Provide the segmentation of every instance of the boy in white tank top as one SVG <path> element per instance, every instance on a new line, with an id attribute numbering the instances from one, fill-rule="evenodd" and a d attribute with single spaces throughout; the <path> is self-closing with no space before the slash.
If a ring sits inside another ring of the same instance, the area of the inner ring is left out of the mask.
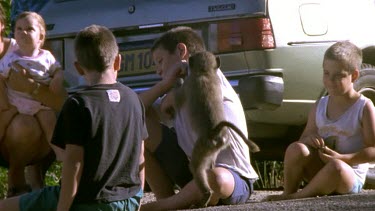
<path id="1" fill-rule="evenodd" d="M 286 151 L 284 161 L 284 192 L 280 195 L 269 196 L 267 200 L 279 200 L 312 197 L 330 194 L 348 194 L 360 192 L 365 181 L 365 177 L 368 169 L 368 162 L 373 161 L 375 156 L 375 110 L 372 101 L 357 92 L 353 87 L 353 82 L 360 77 L 359 71 L 362 60 L 362 50 L 348 41 L 334 43 L 325 53 L 323 63 L 323 83 L 329 95 L 317 101 L 310 112 L 307 124 L 299 140 L 291 144 Z M 299 191 L 302 180 L 309 183 Z"/>

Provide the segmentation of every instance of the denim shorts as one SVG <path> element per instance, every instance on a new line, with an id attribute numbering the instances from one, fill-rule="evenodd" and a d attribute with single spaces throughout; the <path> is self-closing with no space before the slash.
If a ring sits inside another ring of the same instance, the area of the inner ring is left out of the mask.
<path id="1" fill-rule="evenodd" d="M 156 158 L 167 175 L 171 180 L 180 187 L 184 187 L 187 183 L 193 180 L 193 177 L 190 171 L 189 166 L 189 161 L 183 150 L 178 146 L 177 136 L 174 130 L 162 125 L 162 139 L 160 144 L 154 153 Z M 254 180 L 242 177 L 236 172 L 232 170 L 227 168 L 233 175 L 235 181 L 235 185 L 234 190 L 231 196 L 226 199 L 221 199 L 218 203 L 222 205 L 237 204 L 241 204 L 246 202 L 249 198 L 253 191 L 253 186 Z"/>
<path id="2" fill-rule="evenodd" d="M 241 176 L 236 172 L 230 169 L 228 169 L 232 174 L 234 178 L 235 184 L 234 190 L 230 197 L 226 199 L 220 199 L 218 205 L 228 205 L 243 204 L 247 202 L 254 190 L 253 187 L 253 183 L 256 181 L 253 179 L 249 179 Z"/>
<path id="3" fill-rule="evenodd" d="M 55 210 L 57 209 L 57 205 L 60 193 L 60 186 L 50 186 L 42 189 L 25 194 L 20 197 L 19 204 L 20 211 Z M 73 204 L 70 210 L 73 211 L 87 211 L 91 210 L 112 211 L 118 211 L 122 210 L 131 211 L 136 211 L 140 206 L 140 201 L 143 195 L 143 191 L 141 189 L 135 196 L 125 200 L 111 202 L 105 203 L 98 202 L 77 204 Z"/>

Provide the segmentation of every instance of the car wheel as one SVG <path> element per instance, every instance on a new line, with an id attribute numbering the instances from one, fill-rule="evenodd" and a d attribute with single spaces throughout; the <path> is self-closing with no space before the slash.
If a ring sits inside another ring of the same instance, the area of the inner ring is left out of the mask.
<path id="1" fill-rule="evenodd" d="M 369 189 L 375 189 L 375 165 L 371 165 L 368 172 L 366 176 L 366 179 L 364 188 Z"/>
<path id="2" fill-rule="evenodd" d="M 360 74 L 359 78 L 354 83 L 354 88 L 359 92 L 373 101 L 375 105 L 375 66 L 368 64 L 363 63 L 361 67 Z"/>
<path id="3" fill-rule="evenodd" d="M 368 64 L 363 63 L 365 64 L 362 64 L 360 72 L 360 76 L 356 82 L 355 80 L 354 86 L 355 90 L 356 90 L 365 96 L 372 100 L 372 101 L 375 105 L 375 66 Z M 375 165 L 371 165 L 366 177 L 366 181 L 365 188 L 374 189 L 375 189 Z"/>

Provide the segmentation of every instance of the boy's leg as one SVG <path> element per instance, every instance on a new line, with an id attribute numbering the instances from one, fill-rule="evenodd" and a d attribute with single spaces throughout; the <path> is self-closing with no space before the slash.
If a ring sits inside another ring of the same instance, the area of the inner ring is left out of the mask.
<path id="1" fill-rule="evenodd" d="M 192 180 L 186 185 L 176 194 L 166 198 L 160 199 L 155 202 L 148 203 L 141 206 L 141 211 L 167 210 L 174 210 L 188 208 L 191 206 L 200 202 L 200 200 L 203 196 L 194 181 Z"/>
<path id="2" fill-rule="evenodd" d="M 301 183 L 304 179 L 310 181 L 315 175 L 324 165 L 324 164 L 320 159 L 318 155 L 316 150 L 304 144 L 298 142 L 294 142 L 288 147 L 285 154 L 284 163 L 284 190 L 283 194 L 289 194 L 297 192 Z"/>
<path id="3" fill-rule="evenodd" d="M 253 182 L 255 181 L 241 176 L 236 172 L 230 169 L 222 167 L 216 167 L 209 173 L 209 177 L 210 187 L 213 189 L 214 193 L 212 197 L 209 205 L 213 205 L 222 204 L 229 205 L 242 204 L 246 202 L 250 197 L 253 192 Z"/>
<path id="4" fill-rule="evenodd" d="M 219 200 L 221 204 L 241 204 L 246 202 L 249 198 L 251 194 L 252 190 L 252 184 L 245 181 L 236 173 L 229 170 L 221 167 L 217 167 L 209 172 L 209 181 L 214 193 L 209 204 L 210 206 L 218 204 Z M 193 179 L 186 185 L 176 194 L 169 197 L 158 200 L 154 202 L 142 205 L 141 207 L 141 211 L 163 210 L 172 210 L 188 208 L 194 205 L 199 204 L 201 199 L 203 198 L 203 194 L 201 194 L 200 190 Z"/>
<path id="5" fill-rule="evenodd" d="M 56 160 L 61 161 L 63 160 L 63 156 L 64 152 L 63 149 L 60 148 L 51 144 L 51 141 L 56 122 L 56 115 L 54 111 L 52 110 L 41 110 L 35 115 L 45 135 L 46 139 L 56 155 Z"/>
<path id="6" fill-rule="evenodd" d="M 144 154 L 145 152 L 145 164 L 146 180 L 150 188 L 155 195 L 155 196 L 158 200 L 164 198 L 168 197 L 174 194 L 173 186 L 172 182 L 168 177 L 152 153 L 145 149 Z"/>
<path id="7" fill-rule="evenodd" d="M 154 153 L 158 147 L 162 139 L 162 130 L 157 113 L 153 108 L 149 108 L 146 113 L 146 124 L 149 136 L 145 144 L 145 149 L 144 153 L 145 157 L 145 169 L 146 175 L 145 173 L 146 180 L 151 189 L 154 193 L 157 199 L 164 198 L 174 194 L 173 189 L 173 185 L 170 179 L 169 179 L 157 160 L 154 155 Z"/>
<path id="8" fill-rule="evenodd" d="M 147 112 L 146 124 L 149 133 L 149 137 L 147 141 L 145 141 L 146 180 L 152 190 L 158 199 L 165 198 L 174 194 L 174 183 L 176 183 L 182 187 L 189 181 L 191 180 L 191 175 L 188 168 L 188 161 L 185 154 L 178 145 L 176 134 L 170 129 L 160 124 L 158 116 L 154 110 L 151 107 Z"/>
<path id="9" fill-rule="evenodd" d="M 348 193 L 353 187 L 355 180 L 355 176 L 351 167 L 342 161 L 338 160 L 333 160 L 325 165 L 320 159 L 317 150 L 312 149 L 301 143 L 295 142 L 289 146 L 286 152 L 284 163 L 284 192 L 282 195 L 270 196 L 266 200 L 282 200 L 296 198 L 301 198 L 329 194 L 334 192 L 341 193 Z M 309 182 L 302 190 L 298 191 L 300 183 L 304 178 Z"/>
<path id="10" fill-rule="evenodd" d="M 332 160 L 324 166 L 314 177 L 303 189 L 298 192 L 289 195 L 284 199 L 304 198 L 308 197 L 312 197 L 331 194 L 335 192 L 336 193 L 343 194 L 350 193 L 354 186 L 356 181 L 356 177 L 354 171 L 349 165 L 344 162 L 340 160 Z"/>

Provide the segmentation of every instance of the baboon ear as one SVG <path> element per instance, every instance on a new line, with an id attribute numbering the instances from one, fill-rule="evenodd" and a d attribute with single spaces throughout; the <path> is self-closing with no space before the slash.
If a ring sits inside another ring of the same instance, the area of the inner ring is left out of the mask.
<path id="1" fill-rule="evenodd" d="M 218 56 L 216 56 L 216 60 L 217 68 L 216 66 L 217 69 L 220 68 L 221 64 L 220 57 Z"/>

